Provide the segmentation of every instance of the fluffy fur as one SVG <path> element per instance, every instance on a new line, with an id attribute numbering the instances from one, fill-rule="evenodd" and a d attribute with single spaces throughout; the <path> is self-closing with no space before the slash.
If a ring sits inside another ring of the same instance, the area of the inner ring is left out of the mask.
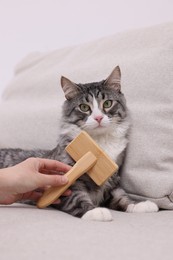
<path id="1" fill-rule="evenodd" d="M 0 152 L 0 168 L 8 167 L 18 163 L 29 157 L 42 157 L 54 159 L 62 161 L 73 166 L 74 162 L 65 151 L 65 147 L 83 130 L 87 131 L 91 136 L 110 157 L 120 166 L 122 165 L 124 154 L 128 141 L 128 134 L 130 123 L 128 110 L 126 106 L 125 98 L 121 91 L 121 75 L 120 68 L 116 67 L 107 79 L 99 82 L 84 84 L 76 84 L 64 77 L 61 78 L 61 83 L 66 99 L 63 106 L 63 111 L 61 123 L 61 128 L 57 146 L 53 150 L 49 151 L 38 150 L 34 151 L 26 151 L 19 149 L 2 149 Z M 84 219 L 102 221 L 112 221 L 111 213 L 108 209 L 118 210 L 130 212 L 153 212 L 158 210 L 157 205 L 152 202 L 144 202 L 136 203 L 130 199 L 124 190 L 120 187 L 120 178 L 119 174 L 115 174 L 103 185 L 99 187 L 85 174 L 78 179 L 72 187 L 72 195 L 69 197 L 62 197 L 62 204 L 53 207 L 55 207 L 74 216 L 81 217 Z"/>

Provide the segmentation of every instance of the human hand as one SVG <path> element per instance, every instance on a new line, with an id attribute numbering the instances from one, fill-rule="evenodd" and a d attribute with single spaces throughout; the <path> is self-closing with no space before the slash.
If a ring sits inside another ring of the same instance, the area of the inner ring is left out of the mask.
<path id="1" fill-rule="evenodd" d="M 66 176 L 54 174 L 60 172 L 67 172 L 71 167 L 60 162 L 53 160 L 37 158 L 30 158 L 12 167 L 6 168 L 0 170 L 0 204 L 11 204 L 18 201 L 24 200 L 28 200 L 37 201 L 42 195 L 43 190 L 49 186 L 59 186 L 67 184 L 68 180 Z M 71 192 L 68 189 L 63 195 L 69 196 Z M 59 199 L 56 203 L 60 203 Z M 38 191 L 39 188 L 43 189 Z"/>

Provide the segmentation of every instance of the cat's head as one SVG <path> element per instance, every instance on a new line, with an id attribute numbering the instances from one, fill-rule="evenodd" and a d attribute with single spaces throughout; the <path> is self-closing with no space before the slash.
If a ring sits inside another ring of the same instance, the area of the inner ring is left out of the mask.
<path id="1" fill-rule="evenodd" d="M 101 133 L 106 132 L 113 128 L 125 119 L 127 113 L 126 102 L 124 96 L 121 91 L 121 72 L 119 66 L 117 66 L 108 77 L 107 79 L 99 82 L 90 83 L 86 84 L 78 84 L 74 83 L 70 80 L 64 77 L 61 77 L 61 85 L 65 95 L 66 100 L 63 107 L 63 117 L 66 122 L 77 125 L 82 129 L 90 133 L 94 133 L 98 134 Z"/>

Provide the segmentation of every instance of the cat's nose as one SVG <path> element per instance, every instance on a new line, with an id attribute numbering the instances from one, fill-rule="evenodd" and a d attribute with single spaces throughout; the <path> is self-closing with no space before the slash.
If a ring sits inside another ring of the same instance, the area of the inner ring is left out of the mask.
<path id="1" fill-rule="evenodd" d="M 94 119 L 99 123 L 102 121 L 103 117 L 101 114 L 100 116 L 96 116 Z"/>

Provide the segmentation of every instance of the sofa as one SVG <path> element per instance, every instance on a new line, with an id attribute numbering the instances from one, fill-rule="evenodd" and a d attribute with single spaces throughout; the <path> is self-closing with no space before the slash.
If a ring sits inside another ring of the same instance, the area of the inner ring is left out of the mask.
<path id="1" fill-rule="evenodd" d="M 34 206 L 17 203 L 8 206 L 0 205 L 0 259 L 4 260 L 13 259 L 61 259 L 65 260 L 82 259 L 121 259 L 132 260 L 160 259 L 173 260 L 172 246 L 173 234 L 173 151 L 173 107 L 172 103 L 173 97 L 173 24 L 172 22 L 151 27 L 123 32 L 80 45 L 68 47 L 43 53 L 35 52 L 28 55 L 16 66 L 13 78 L 3 93 L 0 105 L 0 148 L 45 149 L 52 149 L 56 144 L 61 113 L 61 107 L 64 100 L 64 96 L 60 84 L 60 76 L 64 75 L 77 83 L 83 83 L 99 81 L 107 77 L 116 65 L 120 66 L 122 73 L 122 91 L 125 95 L 131 116 L 132 124 L 129 138 L 129 142 L 123 166 L 121 170 L 121 184 L 131 198 L 155 201 L 161 210 L 156 213 L 128 213 L 112 211 L 113 221 L 107 222 L 86 221 L 69 215 L 51 208 L 39 209 Z"/>

